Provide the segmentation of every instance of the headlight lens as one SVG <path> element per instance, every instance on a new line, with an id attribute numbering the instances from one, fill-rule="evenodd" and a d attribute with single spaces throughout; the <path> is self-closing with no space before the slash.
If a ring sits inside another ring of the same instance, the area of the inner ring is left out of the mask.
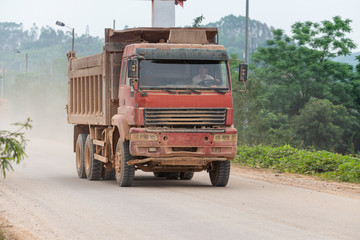
<path id="1" fill-rule="evenodd" d="M 149 133 L 133 133 L 135 134 L 131 134 L 131 141 L 158 141 L 158 137 L 157 134 Z"/>
<path id="2" fill-rule="evenodd" d="M 222 142 L 232 142 L 237 141 L 237 134 L 217 134 L 216 136 L 215 134 L 213 141 Z"/>

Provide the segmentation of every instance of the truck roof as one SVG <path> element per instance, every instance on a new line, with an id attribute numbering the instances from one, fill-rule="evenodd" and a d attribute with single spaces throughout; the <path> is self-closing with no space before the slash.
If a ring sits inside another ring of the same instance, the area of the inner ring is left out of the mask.
<path id="1" fill-rule="evenodd" d="M 224 46 L 220 45 L 212 44 L 186 44 L 152 43 L 138 43 L 136 44 L 131 44 L 126 46 L 124 50 L 123 57 L 127 57 L 135 55 L 142 55 L 146 59 L 169 59 L 198 60 L 202 60 L 206 59 L 211 60 L 228 60 L 228 56 Z"/>

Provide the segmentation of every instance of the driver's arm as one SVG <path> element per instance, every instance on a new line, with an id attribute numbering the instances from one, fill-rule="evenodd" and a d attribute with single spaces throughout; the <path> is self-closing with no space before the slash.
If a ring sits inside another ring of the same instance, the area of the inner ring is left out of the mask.
<path id="1" fill-rule="evenodd" d="M 214 80 L 214 78 L 210 75 L 206 75 L 204 80 Z"/>

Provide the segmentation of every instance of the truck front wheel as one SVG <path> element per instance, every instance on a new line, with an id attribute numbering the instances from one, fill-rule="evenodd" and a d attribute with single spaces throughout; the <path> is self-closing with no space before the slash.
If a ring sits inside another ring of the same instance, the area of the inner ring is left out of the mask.
<path id="1" fill-rule="evenodd" d="M 87 135 L 88 134 L 79 134 L 77 139 L 76 146 L 76 168 L 79 178 L 86 178 L 85 165 L 85 146 Z"/>
<path id="2" fill-rule="evenodd" d="M 86 176 L 88 180 L 98 180 L 101 178 L 102 172 L 102 162 L 95 159 L 94 160 L 95 147 L 93 144 L 93 142 L 90 137 L 90 135 L 88 135 L 86 140 L 85 147 L 85 166 Z"/>
<path id="3" fill-rule="evenodd" d="M 130 141 L 126 140 L 123 142 L 119 139 L 116 149 L 116 154 L 115 175 L 117 184 L 121 187 L 128 187 L 132 185 L 134 179 L 135 169 L 134 165 L 130 166 L 126 163 L 133 159 L 133 155 L 132 157 L 129 150 L 129 142 Z"/>
<path id="4" fill-rule="evenodd" d="M 226 186 L 228 182 L 230 174 L 230 161 L 228 160 L 226 161 L 218 161 L 212 162 L 212 166 L 210 170 L 209 171 L 209 175 L 211 182 L 213 186 Z"/>

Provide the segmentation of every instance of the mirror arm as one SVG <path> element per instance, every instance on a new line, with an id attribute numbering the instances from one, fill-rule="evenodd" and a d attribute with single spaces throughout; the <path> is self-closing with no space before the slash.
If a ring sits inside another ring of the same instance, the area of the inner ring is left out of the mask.
<path id="1" fill-rule="evenodd" d="M 148 96 L 147 92 L 143 92 L 143 91 L 134 87 L 134 90 L 140 93 L 141 97 L 145 97 Z"/>

